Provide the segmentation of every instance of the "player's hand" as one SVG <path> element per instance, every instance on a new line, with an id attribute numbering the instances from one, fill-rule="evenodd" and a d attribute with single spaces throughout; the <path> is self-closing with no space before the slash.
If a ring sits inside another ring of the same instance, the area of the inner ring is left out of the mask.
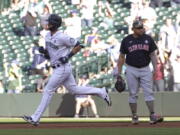
<path id="1" fill-rule="evenodd" d="M 66 55 L 65 57 L 63 57 L 59 58 L 59 61 L 63 64 L 64 64 L 68 63 L 69 59 Z"/>
<path id="2" fill-rule="evenodd" d="M 45 49 L 43 47 L 39 47 L 39 52 L 41 53 L 45 53 Z"/>
<path id="3" fill-rule="evenodd" d="M 116 67 L 115 67 L 112 72 L 112 75 L 116 78 L 118 76 L 119 76 L 118 68 Z"/>

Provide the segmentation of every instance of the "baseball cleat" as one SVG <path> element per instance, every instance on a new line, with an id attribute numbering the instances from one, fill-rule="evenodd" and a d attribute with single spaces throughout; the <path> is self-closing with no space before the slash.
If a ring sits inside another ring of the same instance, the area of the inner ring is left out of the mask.
<path id="1" fill-rule="evenodd" d="M 79 114 L 75 114 L 74 117 L 75 118 L 79 118 Z"/>
<path id="2" fill-rule="evenodd" d="M 112 104 L 112 102 L 110 96 L 108 95 L 108 91 L 109 90 L 105 89 L 106 93 L 106 95 L 104 99 L 108 105 L 109 106 L 113 105 Z"/>
<path id="3" fill-rule="evenodd" d="M 155 114 L 152 114 L 150 117 L 150 124 L 154 124 L 158 123 L 163 122 L 164 119 L 162 119 L 164 118 Z"/>
<path id="4" fill-rule="evenodd" d="M 132 118 L 132 124 L 137 125 L 135 124 L 139 124 L 139 119 L 137 115 L 133 115 Z"/>
<path id="5" fill-rule="evenodd" d="M 22 118 L 27 122 L 33 125 L 34 126 L 38 126 L 39 124 L 39 122 L 37 122 L 33 121 L 32 117 L 24 115 Z"/>

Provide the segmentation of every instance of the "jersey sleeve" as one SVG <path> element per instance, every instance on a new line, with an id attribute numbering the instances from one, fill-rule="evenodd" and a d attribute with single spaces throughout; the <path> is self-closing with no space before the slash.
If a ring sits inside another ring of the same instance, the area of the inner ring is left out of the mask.
<path id="1" fill-rule="evenodd" d="M 157 49 L 157 46 L 152 38 L 151 37 L 151 42 L 149 52 L 151 53 Z"/>
<path id="2" fill-rule="evenodd" d="M 123 39 L 121 43 L 120 49 L 120 53 L 125 54 L 126 54 L 125 47 L 125 39 Z"/>
<path id="3" fill-rule="evenodd" d="M 77 41 L 77 40 L 73 38 L 66 35 L 65 34 L 62 38 L 63 42 L 64 45 L 70 47 L 74 47 L 76 45 Z"/>

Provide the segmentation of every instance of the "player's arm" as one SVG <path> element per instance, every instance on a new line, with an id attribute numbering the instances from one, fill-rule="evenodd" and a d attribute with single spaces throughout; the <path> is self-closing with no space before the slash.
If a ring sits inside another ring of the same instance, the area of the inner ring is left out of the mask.
<path id="1" fill-rule="evenodd" d="M 151 41 L 152 41 L 149 49 L 150 53 L 149 56 L 151 60 L 153 67 L 154 71 L 156 71 L 157 61 L 157 50 L 158 50 L 157 46 L 152 38 L 151 37 Z"/>
<path id="2" fill-rule="evenodd" d="M 152 63 L 154 71 L 156 70 L 157 64 L 157 58 L 156 51 L 154 51 L 150 53 L 150 56 Z"/>
<path id="3" fill-rule="evenodd" d="M 118 69 L 118 74 L 121 74 L 122 72 L 122 67 L 125 62 L 125 54 L 121 53 L 120 53 L 117 65 Z"/>
<path id="4" fill-rule="evenodd" d="M 74 47 L 68 55 L 68 58 L 70 58 L 78 52 L 83 48 L 85 47 L 78 41 L 77 41 L 76 45 Z"/>
<path id="5" fill-rule="evenodd" d="M 68 62 L 68 60 L 78 52 L 82 49 L 80 48 L 84 48 L 84 47 L 78 40 L 76 44 L 74 47 L 71 51 L 67 56 L 63 57 L 60 58 L 59 61 L 64 64 Z"/>

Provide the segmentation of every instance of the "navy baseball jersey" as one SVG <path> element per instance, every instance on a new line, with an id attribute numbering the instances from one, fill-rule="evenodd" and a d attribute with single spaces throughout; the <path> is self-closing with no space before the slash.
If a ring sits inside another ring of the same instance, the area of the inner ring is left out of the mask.
<path id="1" fill-rule="evenodd" d="M 136 38 L 131 34 L 132 35 L 129 35 L 122 40 L 120 49 L 120 53 L 125 54 L 126 54 L 126 64 L 127 64 L 131 66 L 139 68 L 144 67 L 149 65 L 150 61 L 150 56 L 149 56 L 153 51 L 157 49 L 157 47 L 153 39 L 148 35 L 144 34 L 140 37 Z"/>

